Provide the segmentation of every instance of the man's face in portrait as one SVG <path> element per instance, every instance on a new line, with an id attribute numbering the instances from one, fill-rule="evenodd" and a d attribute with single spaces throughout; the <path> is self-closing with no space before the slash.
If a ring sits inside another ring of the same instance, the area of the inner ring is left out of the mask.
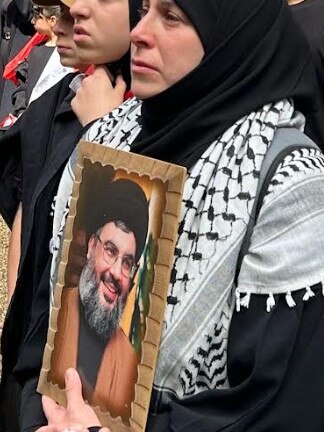
<path id="1" fill-rule="evenodd" d="M 129 231 L 122 222 L 109 222 L 102 227 L 96 234 L 91 236 L 88 245 L 87 264 L 81 273 L 79 287 L 81 300 L 83 307 L 86 320 L 91 328 L 104 340 L 108 341 L 114 333 L 118 326 L 120 318 L 126 302 L 129 291 L 133 282 L 133 278 L 135 270 L 136 241 L 133 232 Z"/>

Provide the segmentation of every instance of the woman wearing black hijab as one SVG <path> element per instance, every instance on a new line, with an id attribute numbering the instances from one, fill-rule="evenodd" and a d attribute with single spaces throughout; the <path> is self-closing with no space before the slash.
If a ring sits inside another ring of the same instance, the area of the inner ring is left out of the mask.
<path id="1" fill-rule="evenodd" d="M 2 356 L 2 371 L 0 405 L 0 432 L 17 430 L 24 431 L 42 424 L 43 418 L 40 395 L 36 393 L 36 389 L 47 332 L 49 309 L 49 272 L 51 260 L 49 245 L 52 228 L 52 204 L 63 169 L 75 146 L 81 125 L 72 111 L 70 103 L 75 94 L 74 90 L 79 78 L 72 73 L 29 107 L 17 122 L 6 134 L 1 143 L 0 172 L 0 209 L 7 223 L 11 226 L 18 201 L 22 201 L 22 225 L 21 254 L 18 278 L 14 293 L 6 317 L 1 340 Z M 125 0 L 123 4 L 127 26 L 120 31 L 120 37 L 124 36 L 125 43 L 120 52 L 121 60 L 116 61 L 116 49 L 111 68 L 121 70 L 125 73 L 125 81 L 129 75 L 129 53 L 125 53 L 129 43 L 128 12 L 132 25 L 137 17 L 138 0 Z M 57 3 L 53 0 L 44 0 L 44 3 Z"/>
<path id="2" fill-rule="evenodd" d="M 299 109 L 307 116 L 312 114 L 312 91 L 309 78 L 313 71 L 308 60 L 309 50 L 302 34 L 298 31 L 285 1 L 279 0 L 178 0 L 171 1 L 152 0 L 143 2 L 142 19 L 132 33 L 132 87 L 134 94 L 143 100 L 141 107 L 137 100 L 130 100 L 91 126 L 85 138 L 116 148 L 136 152 L 188 167 L 188 176 L 185 186 L 176 248 L 149 416 L 147 431 L 229 431 L 233 432 L 286 431 L 321 431 L 324 425 L 322 402 L 324 390 L 324 328 L 323 267 L 324 241 L 324 161 L 322 153 L 317 148 L 308 148 L 309 139 L 295 130 L 303 128 L 304 118 Z M 254 228 L 248 253 L 244 257 L 236 282 L 238 259 L 258 187 L 259 175 L 263 161 L 275 140 L 285 140 L 287 135 L 296 132 L 295 136 L 305 146 L 293 151 L 283 159 L 270 183 Z M 64 173 L 65 185 L 73 180 L 71 165 Z M 62 232 L 54 234 L 54 241 L 58 241 Z"/>

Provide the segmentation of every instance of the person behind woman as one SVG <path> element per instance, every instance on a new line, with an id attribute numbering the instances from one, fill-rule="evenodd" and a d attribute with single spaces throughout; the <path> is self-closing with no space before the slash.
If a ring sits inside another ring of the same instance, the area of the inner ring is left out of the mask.
<path id="1" fill-rule="evenodd" d="M 60 4 L 60 16 L 54 27 L 57 39 L 57 48 L 61 64 L 65 70 L 72 70 L 72 68 L 81 72 L 87 69 L 88 65 L 81 63 L 76 54 L 76 48 L 73 39 L 73 29 L 74 21 L 69 12 L 69 8 L 63 3 Z M 20 251 L 21 205 L 12 223 L 12 211 L 8 211 L 9 203 L 12 198 L 9 194 L 7 197 L 1 196 L 0 203 L 1 211 L 5 213 L 5 217 L 7 224 L 12 225 L 8 255 L 8 279 L 7 283 L 8 291 L 8 304 L 9 304 L 16 282 Z M 47 94 L 35 105 L 35 113 L 33 108 L 28 111 L 32 113 L 30 119 L 33 119 L 37 114 L 39 107 L 49 106 L 48 101 L 49 95 L 56 94 L 64 82 L 61 82 Z M 22 135 L 24 135 L 24 126 L 20 126 L 12 138 L 15 143 L 19 143 L 21 134 L 21 127 L 23 131 Z M 9 154 L 3 156 L 4 163 L 6 163 L 6 158 L 12 156 L 9 149 Z M 12 205 L 15 209 L 17 203 L 14 198 Z M 43 109 L 48 119 L 49 112 Z M 70 83 L 71 76 L 65 78 Z M 25 124 L 29 126 L 31 124 L 30 120 Z M 4 206 L 2 202 L 6 202 Z"/>
<path id="2" fill-rule="evenodd" d="M 36 207 L 36 194 L 41 201 L 47 193 L 41 195 L 39 188 L 35 193 L 36 185 L 40 182 L 40 189 L 50 182 L 51 174 L 49 167 L 54 167 L 60 156 L 59 148 L 68 150 L 69 136 L 73 141 L 73 134 L 77 135 L 81 126 L 69 107 L 67 97 L 70 92 L 69 86 L 76 74 L 69 74 L 32 104 L 3 137 L 1 143 L 0 174 L 0 211 L 9 227 L 12 228 L 8 254 L 8 309 L 1 340 L 2 354 L 2 372 L 0 388 L 0 430 L 5 432 L 20 429 L 30 414 L 30 409 L 26 407 L 19 418 L 20 397 L 21 391 L 13 372 L 22 343 L 27 331 L 31 312 L 30 305 L 40 283 L 34 268 L 25 263 L 18 286 L 18 293 L 11 302 L 16 286 L 21 247 L 22 246 L 23 261 L 27 260 L 25 247 L 30 234 L 31 225 L 30 214 L 34 215 L 30 208 L 33 195 L 35 202 L 31 205 L 41 211 L 44 201 Z M 67 7 L 62 4 L 61 15 L 55 26 L 58 48 L 65 47 L 60 53 L 61 63 L 68 67 L 74 66 L 83 70 L 88 65 L 82 65 L 76 55 L 73 39 L 73 20 Z M 45 248 L 35 260 L 40 266 L 40 272 L 44 271 L 40 262 L 42 256 L 47 257 L 48 241 L 43 237 L 46 230 L 42 231 L 41 227 L 45 227 L 48 220 L 46 213 L 39 216 L 41 224 L 36 223 L 37 228 L 33 234 L 39 239 L 33 244 L 34 248 Z M 56 151 L 49 156 L 51 144 L 56 145 Z M 26 376 L 20 375 L 21 383 L 26 384 Z M 32 406 L 33 398 L 28 395 L 26 399 Z M 34 350 L 33 359 L 37 364 L 37 354 Z M 29 360 L 29 373 L 32 369 L 32 362 Z M 30 252 L 33 248 L 29 245 L 29 259 L 31 259 Z M 42 344 L 38 334 L 35 338 Z M 24 282 L 28 280 L 34 280 L 29 284 Z M 39 354 L 38 361 L 42 360 Z"/>
<path id="3" fill-rule="evenodd" d="M 19 85 L 12 95 L 13 115 L 16 117 L 20 116 L 24 111 L 28 105 L 32 92 L 42 72 L 54 51 L 56 44 L 56 36 L 53 30 L 60 12 L 60 8 L 58 6 L 43 8 L 34 5 L 32 9 L 32 19 L 31 21 L 37 33 L 47 36 L 47 40 L 44 42 L 34 47 L 28 57 L 17 67 L 16 75 Z M 55 66 L 61 66 L 58 58 L 58 64 Z"/>
<path id="4" fill-rule="evenodd" d="M 132 32 L 132 90 L 143 102 L 141 107 L 137 100 L 128 101 L 92 125 L 84 138 L 127 151 L 131 151 L 188 167 L 188 176 L 185 184 L 180 222 L 165 314 L 165 321 L 154 380 L 147 431 L 154 431 L 276 431 L 319 432 L 324 426 L 322 401 L 324 396 L 324 298 L 322 294 L 324 275 L 324 157 L 299 130 L 303 129 L 305 119 L 297 109 L 310 114 L 312 89 L 308 87 L 308 74 L 312 73 L 308 47 L 303 35 L 297 28 L 286 2 L 279 0 L 207 0 L 201 0 L 144 0 L 139 24 Z M 284 142 L 291 134 L 303 146 L 290 152 L 280 163 L 271 180 L 252 234 L 250 246 L 239 269 L 239 256 L 257 191 L 262 164 L 274 141 Z M 91 105 L 79 106 L 77 93 L 73 106 L 82 124 L 90 120 Z M 65 192 L 72 190 L 73 160 L 64 173 Z M 87 88 L 82 88 L 82 100 L 95 89 L 89 80 Z M 68 420 L 68 413 L 61 409 L 61 421 Z M 62 209 L 55 208 L 57 219 L 62 218 Z M 72 10 L 77 15 L 79 0 Z"/>
<path id="5" fill-rule="evenodd" d="M 36 94 L 39 95 L 58 81 L 67 73 L 72 71 L 62 70 L 62 66 L 59 60 L 59 56 L 55 50 L 56 38 L 53 29 L 61 10 L 58 6 L 41 9 L 34 4 L 31 11 L 31 22 L 35 29 L 36 33 L 30 42 L 28 42 L 6 66 L 3 75 L 6 80 L 12 80 L 16 86 L 12 92 L 11 97 L 12 109 L 9 115 L 0 121 L 0 125 L 3 129 L 3 132 L 11 126 L 24 111 L 30 102 L 36 98 Z M 44 69 L 46 69 L 47 78 L 44 86 Z M 39 79 L 42 75 L 42 80 Z"/>
<path id="6" fill-rule="evenodd" d="M 49 271 L 51 260 L 49 245 L 52 228 L 52 204 L 63 169 L 75 145 L 81 126 L 71 109 L 70 101 L 73 97 L 82 77 L 70 74 L 59 83 L 30 105 L 25 112 L 6 133 L 1 143 L 0 174 L 0 210 L 8 224 L 12 224 L 19 199 L 21 200 L 21 224 L 21 251 L 17 282 L 10 303 L 4 324 L 1 342 L 2 354 L 2 369 L 0 405 L 0 431 L 29 430 L 43 423 L 40 397 L 36 390 L 47 332 L 49 308 Z M 103 3 L 105 13 L 101 12 L 106 21 L 106 35 L 109 41 L 104 44 L 111 54 L 105 60 L 113 63 L 118 61 L 118 68 L 123 64 L 122 57 L 129 70 L 129 56 L 123 57 L 129 48 L 129 13 L 134 14 L 133 6 L 137 0 L 120 0 Z M 64 53 L 67 61 L 70 46 L 60 45 L 60 37 L 58 33 L 58 46 L 60 54 Z M 121 86 L 115 86 L 123 96 L 125 88 L 123 81 Z M 126 25 L 119 29 L 120 20 Z M 117 49 L 112 49 L 112 44 L 117 44 Z M 19 418 L 19 425 L 15 424 Z M 68 4 L 68 0 L 63 1 Z"/>
<path id="7" fill-rule="evenodd" d="M 35 31 L 30 21 L 31 1 L 29 0 L 2 0 L 0 6 L 0 76 L 2 76 L 6 65 L 20 50 L 35 32 Z M 0 118 L 2 119 L 12 111 L 11 96 L 14 86 L 13 81 L 4 80 L 0 79 Z"/>

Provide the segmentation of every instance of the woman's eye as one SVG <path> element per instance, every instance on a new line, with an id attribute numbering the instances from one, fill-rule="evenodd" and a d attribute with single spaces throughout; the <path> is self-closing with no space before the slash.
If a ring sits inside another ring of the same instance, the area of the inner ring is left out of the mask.
<path id="1" fill-rule="evenodd" d="M 179 19 L 175 14 L 171 13 L 167 13 L 166 15 L 166 19 L 170 21 L 179 21 Z"/>
<path id="2" fill-rule="evenodd" d="M 171 24 L 175 24 L 181 22 L 183 22 L 182 18 L 176 13 L 173 11 L 169 10 L 165 10 L 164 13 L 164 18 L 167 22 Z"/>
<path id="3" fill-rule="evenodd" d="M 148 7 L 142 6 L 142 7 L 138 9 L 138 12 L 140 19 L 144 18 L 144 17 L 148 12 Z"/>

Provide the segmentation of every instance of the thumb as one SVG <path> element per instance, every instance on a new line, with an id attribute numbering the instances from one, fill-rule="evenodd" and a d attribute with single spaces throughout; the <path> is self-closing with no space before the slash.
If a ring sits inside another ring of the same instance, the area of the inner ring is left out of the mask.
<path id="1" fill-rule="evenodd" d="M 42 397 L 42 402 L 43 410 L 48 421 L 50 424 L 57 417 L 60 411 L 60 408 L 58 404 L 50 398 L 44 395 Z"/>
<path id="2" fill-rule="evenodd" d="M 68 368 L 65 374 L 65 383 L 67 399 L 67 408 L 70 410 L 78 410 L 82 408 L 84 404 L 84 401 L 82 395 L 82 386 L 80 378 L 76 370 L 72 368 Z"/>
<path id="3" fill-rule="evenodd" d="M 121 74 L 118 74 L 116 78 L 115 85 L 115 89 L 123 95 L 125 95 L 124 94 L 126 90 L 126 84 Z"/>

